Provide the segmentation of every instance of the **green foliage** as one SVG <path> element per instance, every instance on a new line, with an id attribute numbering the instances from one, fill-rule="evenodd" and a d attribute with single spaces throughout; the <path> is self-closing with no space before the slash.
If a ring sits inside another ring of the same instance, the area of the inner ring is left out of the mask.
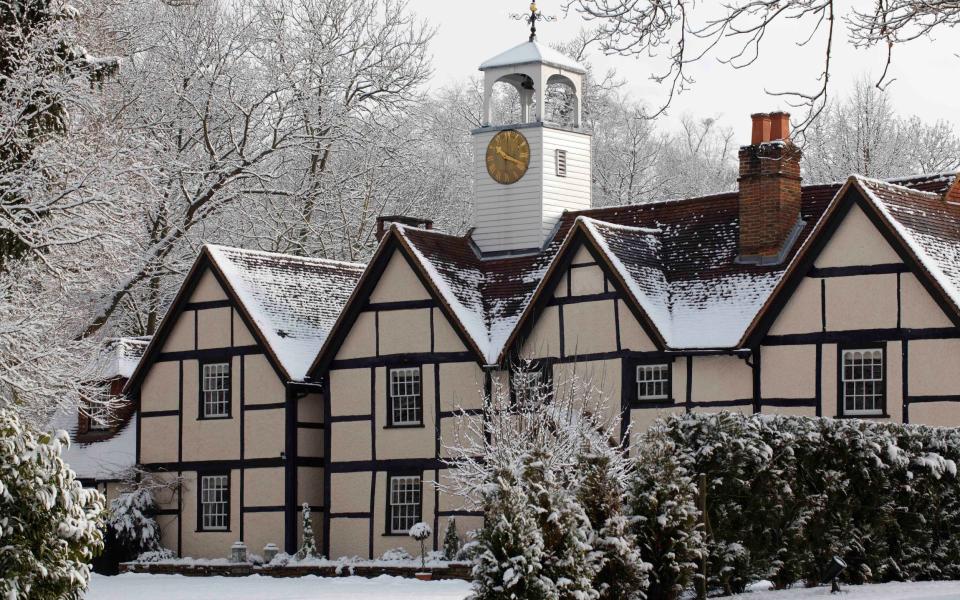
<path id="1" fill-rule="evenodd" d="M 741 591 L 749 581 L 768 579 L 781 589 L 799 580 L 819 584 L 833 555 L 842 557 L 849 566 L 842 578 L 852 583 L 906 579 L 951 579 L 960 576 L 960 490 L 957 484 L 956 463 L 960 458 L 960 431 L 866 421 L 720 414 L 671 417 L 663 427 L 667 439 L 655 445 L 674 448 L 677 460 L 688 473 L 706 474 L 709 533 L 709 570 L 711 587 L 729 592 Z"/>
<path id="2" fill-rule="evenodd" d="M 445 560 L 450 561 L 456 560 L 461 550 L 461 541 L 457 531 L 456 519 L 452 517 L 448 522 L 443 541 L 443 550 Z"/>
<path id="3" fill-rule="evenodd" d="M 311 512 L 309 504 L 303 502 L 302 509 L 302 541 L 301 546 L 295 556 L 299 560 L 320 557 L 316 545 L 316 541 L 312 526 Z"/>
<path id="4" fill-rule="evenodd" d="M 577 498 L 591 524 L 592 532 L 590 542 L 600 567 L 593 581 L 593 588 L 599 593 L 601 600 L 644 600 L 649 582 L 647 573 L 651 566 L 644 562 L 637 545 L 636 537 L 630 529 L 629 520 L 625 513 L 626 507 L 624 503 L 627 492 L 623 475 L 617 471 L 613 454 L 620 450 L 611 448 L 610 453 L 584 453 L 579 460 L 578 471 L 580 479 L 577 489 Z"/>
<path id="5" fill-rule="evenodd" d="M 651 565 L 647 595 L 650 600 L 675 600 L 692 584 L 698 568 L 697 563 L 705 551 L 697 506 L 698 490 L 689 472 L 677 455 L 677 447 L 669 437 L 667 427 L 658 421 L 646 435 L 633 479 L 631 494 L 631 508 L 635 519 L 634 530 L 643 560 Z"/>
<path id="6" fill-rule="evenodd" d="M 494 481 L 484 493 L 484 522 L 476 541 L 476 553 L 473 570 L 473 600 L 547 600 L 555 597 L 551 583 L 542 576 L 544 555 L 544 541 L 538 526 L 529 509 L 526 491 L 517 474 L 503 468 L 495 474 Z"/>
<path id="7" fill-rule="evenodd" d="M 0 574 L 0 596 L 7 598 L 40 599 L 80 599 L 89 581 L 90 573 L 89 563 L 103 548 L 103 497 L 99 492 L 83 488 L 73 472 L 61 459 L 61 451 L 70 443 L 67 434 L 61 431 L 51 435 L 38 433 L 23 425 L 13 413 L 0 408 Z"/>

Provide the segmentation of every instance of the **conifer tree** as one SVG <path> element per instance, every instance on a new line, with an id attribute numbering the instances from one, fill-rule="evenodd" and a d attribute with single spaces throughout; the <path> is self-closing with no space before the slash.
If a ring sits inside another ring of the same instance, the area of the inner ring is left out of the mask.
<path id="1" fill-rule="evenodd" d="M 543 575 L 551 581 L 556 589 L 557 598 L 587 600 L 600 597 L 593 587 L 593 581 L 599 570 L 599 558 L 590 545 L 593 532 L 588 518 L 573 494 L 561 485 L 552 470 L 544 467 L 550 462 L 546 452 L 536 450 L 524 463 L 523 483 L 528 495 L 530 506 L 543 537 L 544 544 Z"/>
<path id="2" fill-rule="evenodd" d="M 706 551 L 699 523 L 700 515 L 697 505 L 698 489 L 678 455 L 676 444 L 668 437 L 665 424 L 659 422 L 648 432 L 634 478 L 631 506 L 635 520 L 634 529 L 642 558 L 653 566 L 649 572 L 650 582 L 647 595 L 650 600 L 675 600 L 693 583 L 697 570 L 697 562 Z"/>
<path id="3" fill-rule="evenodd" d="M 310 508 L 307 503 L 303 503 L 302 508 L 302 521 L 303 537 L 301 546 L 296 555 L 297 560 L 303 560 L 309 558 L 317 558 L 319 555 L 316 546 L 315 538 L 312 527 Z"/>
<path id="4" fill-rule="evenodd" d="M 452 517 L 448 522 L 443 541 L 444 558 L 448 561 L 456 560 L 461 548 L 461 541 L 458 534 L 456 524 L 456 519 Z"/>
<path id="5" fill-rule="evenodd" d="M 518 474 L 506 469 L 502 469 L 497 472 L 492 484 L 484 494 L 483 503 L 485 519 L 477 539 L 477 555 L 473 569 L 473 600 L 512 600 L 520 598 L 527 600 L 551 600 L 557 598 L 552 582 L 543 575 L 544 541 L 536 520 L 529 508 L 526 490 L 522 487 Z"/>
<path id="6" fill-rule="evenodd" d="M 599 570 L 593 581 L 593 585 L 602 600 L 641 600 L 646 598 L 650 565 L 644 562 L 638 549 L 636 537 L 630 529 L 629 520 L 625 513 L 624 499 L 626 495 L 625 474 L 617 466 L 618 459 L 624 459 L 619 448 L 608 448 L 606 452 L 584 452 L 579 459 L 580 480 L 577 491 L 577 498 L 592 526 L 590 545 L 599 563 Z"/>

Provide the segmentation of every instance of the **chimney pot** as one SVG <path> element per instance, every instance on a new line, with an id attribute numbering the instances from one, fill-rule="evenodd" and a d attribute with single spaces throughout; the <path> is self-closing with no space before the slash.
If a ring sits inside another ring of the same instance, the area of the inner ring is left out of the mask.
<path id="1" fill-rule="evenodd" d="M 776 112 L 770 113 L 771 125 L 770 140 L 790 140 L 790 114 L 785 112 Z"/>
<path id="2" fill-rule="evenodd" d="M 758 113 L 751 115 L 752 123 L 752 139 L 751 143 L 755 145 L 770 141 L 771 139 L 771 116 L 766 113 Z"/>

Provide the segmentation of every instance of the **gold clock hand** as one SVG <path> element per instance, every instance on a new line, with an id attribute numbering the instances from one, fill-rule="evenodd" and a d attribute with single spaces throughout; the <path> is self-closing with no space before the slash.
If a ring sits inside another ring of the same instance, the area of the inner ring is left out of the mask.
<path id="1" fill-rule="evenodd" d="M 496 150 L 498 155 L 503 159 L 521 166 L 524 166 L 523 162 L 518 159 L 506 153 L 498 146 Z"/>

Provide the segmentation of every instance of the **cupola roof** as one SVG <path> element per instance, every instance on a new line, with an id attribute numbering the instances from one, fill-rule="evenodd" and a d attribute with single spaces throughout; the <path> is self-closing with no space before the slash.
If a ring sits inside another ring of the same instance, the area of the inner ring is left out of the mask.
<path id="1" fill-rule="evenodd" d="M 558 51 L 534 41 L 528 41 L 506 51 L 482 63 L 480 67 L 481 71 L 502 67 L 526 64 L 537 63 L 548 65 L 560 69 L 580 74 L 585 74 L 586 70 L 582 64 Z"/>

